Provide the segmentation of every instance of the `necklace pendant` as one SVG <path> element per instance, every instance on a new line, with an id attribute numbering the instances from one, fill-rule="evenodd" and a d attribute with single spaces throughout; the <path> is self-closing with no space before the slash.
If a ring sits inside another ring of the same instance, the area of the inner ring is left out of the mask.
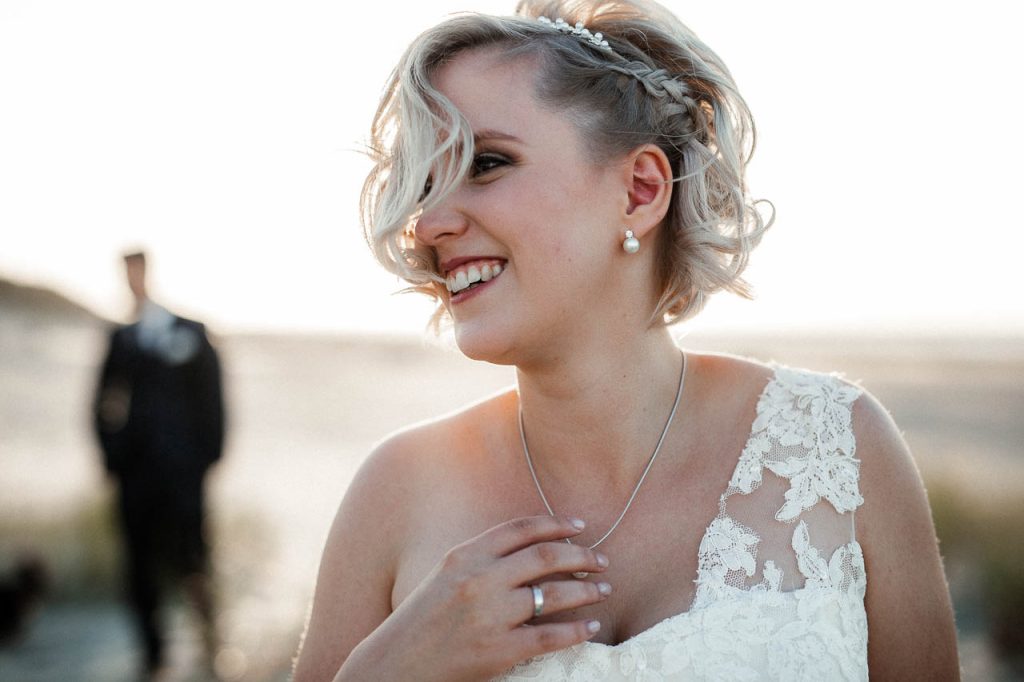
<path id="1" fill-rule="evenodd" d="M 589 572 L 584 571 L 580 571 L 578 572 L 574 572 L 573 571 L 572 576 L 577 579 L 583 579 L 589 576 Z"/>

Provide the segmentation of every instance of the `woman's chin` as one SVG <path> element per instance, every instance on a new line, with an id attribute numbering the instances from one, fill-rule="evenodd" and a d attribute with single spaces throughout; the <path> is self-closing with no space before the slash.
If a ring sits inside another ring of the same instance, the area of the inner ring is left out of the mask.
<path id="1" fill-rule="evenodd" d="M 470 323 L 460 324 L 457 320 L 454 324 L 455 342 L 461 352 L 469 359 L 503 365 L 515 364 L 512 358 L 513 347 L 509 335 L 496 328 L 481 328 L 481 325 Z"/>

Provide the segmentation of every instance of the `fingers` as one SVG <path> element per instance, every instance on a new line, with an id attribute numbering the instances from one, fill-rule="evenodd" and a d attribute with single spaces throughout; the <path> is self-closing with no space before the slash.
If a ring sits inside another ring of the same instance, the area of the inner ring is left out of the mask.
<path id="1" fill-rule="evenodd" d="M 584 620 L 562 623 L 553 623 L 534 626 L 526 626 L 517 628 L 510 634 L 511 640 L 510 650 L 515 651 L 518 660 L 523 660 L 530 657 L 576 645 L 593 637 L 600 629 L 600 623 L 595 620 Z"/>
<path id="2" fill-rule="evenodd" d="M 528 586 L 515 591 L 516 603 L 523 606 L 518 623 L 522 623 L 542 614 L 547 615 L 561 611 L 576 608 L 603 601 L 611 594 L 612 587 L 606 582 L 598 583 L 580 580 L 563 580 L 542 583 L 535 586 Z M 540 589 L 541 614 L 536 613 L 535 607 L 538 602 L 534 595 L 534 587 Z"/>
<path id="3" fill-rule="evenodd" d="M 505 556 L 522 548 L 536 543 L 569 538 L 579 534 L 584 529 L 584 524 L 581 520 L 557 516 L 535 516 L 514 519 L 494 527 L 484 533 L 478 538 L 495 557 Z"/>
<path id="4" fill-rule="evenodd" d="M 523 548 L 508 556 L 503 568 L 510 583 L 516 585 L 531 583 L 549 575 L 584 571 L 588 573 L 603 572 L 608 565 L 608 559 L 601 553 L 588 548 L 563 542 L 543 542 Z"/>

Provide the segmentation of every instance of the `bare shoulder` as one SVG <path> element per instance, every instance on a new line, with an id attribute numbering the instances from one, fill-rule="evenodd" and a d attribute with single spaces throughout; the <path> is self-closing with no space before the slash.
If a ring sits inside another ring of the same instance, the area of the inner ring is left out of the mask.
<path id="1" fill-rule="evenodd" d="M 706 395 L 728 395 L 743 399 L 757 398 L 776 370 L 770 365 L 747 357 L 723 353 L 687 352 L 690 371 L 705 388 L 702 393 Z"/>
<path id="2" fill-rule="evenodd" d="M 428 496 L 460 455 L 454 444 L 463 442 L 463 437 L 474 429 L 503 397 L 498 395 L 454 413 L 408 427 L 387 437 L 372 450 L 357 472 L 343 498 L 330 530 L 321 560 L 309 621 L 295 668 L 295 679 L 330 679 L 342 665 L 351 651 L 391 614 L 396 569 L 417 517 L 427 504 Z"/>
<path id="3" fill-rule="evenodd" d="M 876 397 L 864 390 L 852 408 L 853 429 L 857 446 L 856 454 L 860 462 L 860 485 L 865 502 L 858 510 L 858 533 L 871 544 L 892 534 L 895 528 L 895 515 L 916 522 L 920 527 L 916 528 L 915 536 L 925 535 L 934 541 L 934 530 L 923 481 L 912 455 L 892 416 Z"/>
<path id="4" fill-rule="evenodd" d="M 392 434 L 379 443 L 370 454 L 363 467 L 367 469 L 366 476 L 396 488 L 412 502 L 419 489 L 430 489 L 435 476 L 446 477 L 445 468 L 459 466 L 459 461 L 466 451 L 473 451 L 477 442 L 488 438 L 491 428 L 509 408 L 513 409 L 517 402 L 515 391 L 510 388 L 486 397 L 452 412 L 412 425 Z"/>
<path id="5" fill-rule="evenodd" d="M 451 467 L 456 466 L 467 444 L 486 437 L 487 427 L 507 405 L 515 400 L 514 390 L 505 390 L 473 403 L 453 412 L 411 425 L 391 434 L 378 443 L 367 457 L 353 481 L 348 495 L 357 498 L 368 497 L 367 503 L 386 506 L 389 518 L 396 520 L 395 507 L 388 502 L 402 501 L 402 508 L 413 509 L 423 493 L 432 490 L 437 478 L 446 478 Z"/>
<path id="6" fill-rule="evenodd" d="M 892 416 L 876 397 L 865 390 L 853 406 L 852 422 L 856 445 L 856 455 L 860 463 L 859 485 L 864 502 L 857 511 L 857 533 L 867 553 L 866 560 L 879 557 L 879 550 L 893 543 L 899 546 L 912 541 L 920 550 L 930 554 L 930 548 L 937 543 L 929 505 L 924 485 L 915 461 Z M 913 561 L 915 557 L 910 552 L 902 554 L 904 561 Z M 901 557 L 893 552 L 890 561 L 898 561 Z M 905 569 L 912 572 L 913 566 L 907 565 Z"/>
<path id="7" fill-rule="evenodd" d="M 390 539 L 382 555 L 393 560 L 401 550 L 411 519 L 415 519 L 423 506 L 432 504 L 434 490 L 457 470 L 464 451 L 473 449 L 471 444 L 486 436 L 486 426 L 514 393 L 503 391 L 448 414 L 411 425 L 386 437 L 375 446 L 359 469 L 343 499 L 335 523 L 335 530 L 355 523 L 375 538 L 379 548 L 382 536 Z"/>
<path id="8" fill-rule="evenodd" d="M 868 617 L 869 665 L 872 679 L 889 680 L 915 679 L 948 680 L 960 679 L 953 613 L 928 499 L 922 479 L 909 449 L 891 415 L 873 395 L 865 390 L 853 405 L 852 418 L 860 469 L 860 488 L 864 502 L 857 512 L 857 534 L 864 551 L 867 585 L 865 604 Z"/>

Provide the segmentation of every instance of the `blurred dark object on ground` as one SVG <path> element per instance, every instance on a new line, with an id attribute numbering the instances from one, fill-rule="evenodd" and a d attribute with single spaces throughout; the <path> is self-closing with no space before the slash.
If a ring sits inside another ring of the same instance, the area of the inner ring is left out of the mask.
<path id="1" fill-rule="evenodd" d="M 32 554 L 24 554 L 16 560 L 12 569 L 8 574 L 0 578 L 0 646 L 15 643 L 26 634 L 30 622 L 50 588 L 51 582 L 50 574 L 41 558 Z"/>

